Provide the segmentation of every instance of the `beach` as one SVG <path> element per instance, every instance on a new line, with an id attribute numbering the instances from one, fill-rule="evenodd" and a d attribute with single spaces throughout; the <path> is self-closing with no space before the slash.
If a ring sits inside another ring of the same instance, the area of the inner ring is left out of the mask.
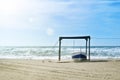
<path id="1" fill-rule="evenodd" d="M 120 71 L 120 62 L 119 60 L 101 61 L 82 62 L 77 63 L 72 61 L 63 61 L 59 62 L 56 60 L 38 60 L 20 59 L 1 59 L 0 62 L 0 79 L 3 80 L 120 80 L 120 75 L 119 77 Z"/>

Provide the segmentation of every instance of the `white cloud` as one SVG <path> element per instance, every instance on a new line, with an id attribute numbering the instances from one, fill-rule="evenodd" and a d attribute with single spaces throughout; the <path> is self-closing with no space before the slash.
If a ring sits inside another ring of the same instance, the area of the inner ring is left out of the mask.
<path id="1" fill-rule="evenodd" d="M 3 4 L 4 6 L 1 6 L 4 8 L 0 9 L 0 28 L 15 28 L 22 29 L 27 28 L 31 29 L 40 27 L 40 28 L 45 27 L 49 27 L 45 25 L 47 24 L 46 23 L 50 24 L 52 22 L 53 18 L 52 16 L 57 14 L 58 15 L 66 13 L 69 5 L 72 3 L 68 2 L 63 2 L 59 1 L 59 2 L 52 0 L 22 0 L 14 1 L 16 0 L 11 0 L 11 3 L 10 1 L 9 0 L 5 0 Z M 6 2 L 9 1 L 10 3 L 6 3 L 10 5 L 8 7 L 6 4 L 6 6 L 4 5 Z M 29 23 L 32 22 L 32 25 Z M 16 7 L 18 8 L 15 8 Z"/>
<path id="2" fill-rule="evenodd" d="M 87 20 L 89 20 L 89 18 L 93 17 L 93 15 L 100 11 L 100 10 L 104 12 L 106 10 L 103 10 L 102 6 L 99 6 L 102 4 L 98 4 L 102 1 L 94 0 L 90 0 L 92 1 L 86 0 L 82 0 L 78 1 L 72 0 L 68 1 L 64 1 L 48 0 L 17 0 L 12 0 L 10 1 L 15 1 L 14 3 L 10 2 L 9 6 L 5 6 L 5 11 L 3 10 L 4 8 L 0 9 L 0 28 L 15 28 L 22 29 L 27 28 L 31 29 L 36 28 L 46 28 L 50 26 L 53 26 L 53 24 L 56 24 L 56 23 L 53 16 L 58 15 L 56 16 L 61 16 L 68 19 L 69 20 L 76 21 L 76 20 L 82 23 L 83 22 Z M 57 25 L 57 26 L 61 24 L 57 23 Z M 5 5 L 5 1 L 9 1 L 7 0 L 5 0 L 4 3 Z M 93 10 L 93 7 L 96 7 L 96 9 L 94 8 Z M 105 6 L 104 4 L 103 8 Z M 11 5 L 14 4 L 13 6 Z M 18 8 L 15 8 L 16 7 Z"/>

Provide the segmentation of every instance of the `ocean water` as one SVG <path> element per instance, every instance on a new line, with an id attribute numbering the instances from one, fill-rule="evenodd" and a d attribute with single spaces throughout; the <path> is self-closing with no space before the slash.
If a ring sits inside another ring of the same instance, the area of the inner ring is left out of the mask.
<path id="1" fill-rule="evenodd" d="M 56 46 L 57 47 L 49 46 L 42 46 L 38 47 L 34 46 L 31 47 L 27 46 L 14 46 L 10 47 L 10 46 L 8 47 L 0 47 L 0 59 L 58 59 L 58 47 Z M 120 59 L 120 46 L 91 46 L 91 59 Z M 71 58 L 72 54 L 72 53 L 77 52 L 85 52 L 85 48 L 84 46 L 80 47 L 76 46 L 77 47 L 67 46 L 63 46 L 62 49 L 62 54 L 61 52 L 62 58 L 63 59 L 73 59 Z"/>

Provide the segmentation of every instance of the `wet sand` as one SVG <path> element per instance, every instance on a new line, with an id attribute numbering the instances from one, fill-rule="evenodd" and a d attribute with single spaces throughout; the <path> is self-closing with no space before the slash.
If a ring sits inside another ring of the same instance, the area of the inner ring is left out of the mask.
<path id="1" fill-rule="evenodd" d="M 18 59 L 11 60 L 8 59 L 4 60 L 0 60 L 0 80 L 120 80 L 120 62 L 119 60 L 103 61 L 99 61 L 85 62 L 81 62 L 77 63 L 69 61 L 67 62 L 59 62 L 51 60 L 16 60 Z"/>

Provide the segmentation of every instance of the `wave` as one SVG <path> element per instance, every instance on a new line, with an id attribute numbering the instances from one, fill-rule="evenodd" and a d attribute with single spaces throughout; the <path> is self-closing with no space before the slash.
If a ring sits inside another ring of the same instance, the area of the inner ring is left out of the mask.
<path id="1" fill-rule="evenodd" d="M 0 58 L 19 59 L 57 59 L 58 57 L 58 47 L 54 47 L 53 49 L 53 46 L 49 47 L 51 46 L 48 46 L 44 47 L 0 47 Z M 113 58 L 120 58 L 120 47 L 118 46 L 92 46 L 91 49 L 91 58 L 94 59 Z M 71 56 L 73 52 L 81 52 L 79 51 L 85 52 L 85 47 L 73 47 L 75 48 L 71 47 L 69 47 L 65 46 L 67 47 L 62 47 L 62 58 L 65 59 L 71 59 Z"/>

